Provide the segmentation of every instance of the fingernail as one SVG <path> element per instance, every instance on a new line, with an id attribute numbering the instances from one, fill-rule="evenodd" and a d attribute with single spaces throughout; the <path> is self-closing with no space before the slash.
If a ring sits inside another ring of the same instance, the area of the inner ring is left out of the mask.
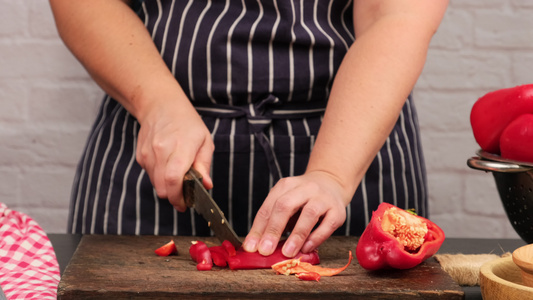
<path id="1" fill-rule="evenodd" d="M 272 252 L 273 245 L 272 241 L 271 241 L 267 239 L 262 242 L 261 243 L 259 247 L 259 252 L 263 255 L 270 255 L 273 251 Z"/>
<path id="2" fill-rule="evenodd" d="M 310 252 L 315 249 L 315 247 L 312 241 L 308 241 L 306 242 L 305 242 L 302 248 L 302 252 L 306 253 Z"/>
<path id="3" fill-rule="evenodd" d="M 257 241 L 254 239 L 246 239 L 244 243 L 243 242 L 243 247 L 245 251 L 250 252 L 256 252 L 257 250 Z"/>
<path id="4" fill-rule="evenodd" d="M 289 242 L 285 244 L 282 250 L 284 256 L 291 258 L 295 256 L 296 255 L 295 250 L 296 247 L 294 243 L 293 242 Z"/>

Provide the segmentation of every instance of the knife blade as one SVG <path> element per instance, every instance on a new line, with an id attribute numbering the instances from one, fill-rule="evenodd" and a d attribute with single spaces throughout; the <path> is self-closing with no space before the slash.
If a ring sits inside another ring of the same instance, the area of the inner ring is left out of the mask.
<path id="1" fill-rule="evenodd" d="M 184 178 L 183 191 L 185 202 L 188 207 L 193 208 L 198 213 L 207 221 L 210 228 L 221 242 L 227 240 L 237 248 L 241 248 L 242 242 L 235 232 L 216 203 L 202 184 L 202 177 L 200 173 L 194 169 L 191 168 L 186 174 Z"/>

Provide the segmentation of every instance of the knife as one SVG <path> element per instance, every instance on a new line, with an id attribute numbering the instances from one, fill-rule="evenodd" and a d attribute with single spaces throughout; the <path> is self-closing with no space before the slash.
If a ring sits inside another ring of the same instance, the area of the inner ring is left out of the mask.
<path id="1" fill-rule="evenodd" d="M 207 221 L 210 228 L 221 242 L 227 240 L 238 249 L 243 244 L 225 217 L 223 213 L 203 185 L 201 173 L 192 168 L 185 174 L 183 188 L 183 192 L 185 203 L 188 207 L 192 208 L 202 216 Z"/>

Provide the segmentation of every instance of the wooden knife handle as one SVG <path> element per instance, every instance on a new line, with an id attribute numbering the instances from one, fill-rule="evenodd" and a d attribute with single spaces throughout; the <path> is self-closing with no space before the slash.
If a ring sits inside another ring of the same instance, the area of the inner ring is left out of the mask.
<path id="1" fill-rule="evenodd" d="M 195 199 L 195 190 L 196 190 L 195 186 L 198 184 L 202 184 L 202 176 L 199 172 L 192 168 L 184 175 L 183 190 L 184 200 L 187 207 L 194 207 Z"/>

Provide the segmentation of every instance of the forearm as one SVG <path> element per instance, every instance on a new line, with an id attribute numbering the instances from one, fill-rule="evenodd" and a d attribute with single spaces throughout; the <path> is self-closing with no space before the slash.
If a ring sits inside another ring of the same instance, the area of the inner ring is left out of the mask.
<path id="1" fill-rule="evenodd" d="M 387 17 L 379 20 L 359 36 L 348 52 L 337 73 L 330 96 L 325 116 L 310 159 L 307 171 L 325 171 L 343 185 L 348 202 L 373 159 L 388 137 L 410 92 L 423 68 L 429 43 L 432 33 L 418 24 L 402 17 Z"/>
<path id="2" fill-rule="evenodd" d="M 109 94 L 116 99 L 131 113 L 140 120 L 148 112 L 150 107 L 157 101 L 180 100 L 185 104 L 187 100 L 182 90 L 164 63 L 148 32 L 139 18 L 124 1 L 116 0 L 50 0 L 59 33 L 64 41 L 71 51 L 88 71 L 95 81 Z"/>

